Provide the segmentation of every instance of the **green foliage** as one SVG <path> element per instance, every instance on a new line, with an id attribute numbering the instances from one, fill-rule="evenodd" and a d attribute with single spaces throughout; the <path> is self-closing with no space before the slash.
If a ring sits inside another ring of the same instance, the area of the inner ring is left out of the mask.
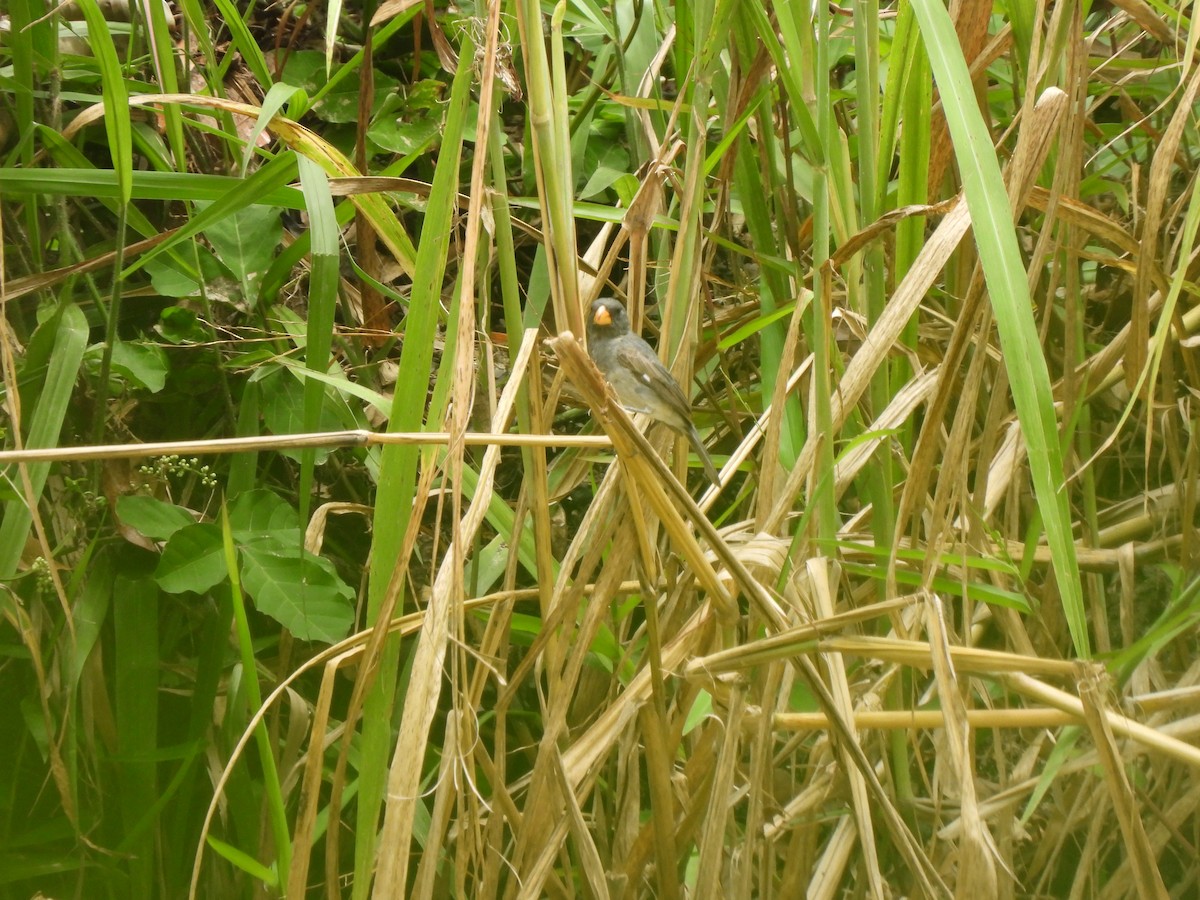
<path id="1" fill-rule="evenodd" d="M 242 580 L 258 609 L 273 618 L 301 640 L 334 643 L 347 635 L 353 622 L 353 590 L 343 583 L 328 562 L 312 555 L 288 556 L 275 552 L 273 547 L 259 544 L 241 547 Z"/>
<path id="2" fill-rule="evenodd" d="M 278 209 L 256 205 L 251 205 L 218 219 L 204 230 L 204 235 L 212 247 L 218 259 L 223 263 L 242 286 L 244 297 L 251 298 L 256 297 L 255 282 L 263 276 L 272 261 L 282 233 Z M 202 202 L 195 205 L 201 213 L 210 207 Z"/>
<path id="3" fill-rule="evenodd" d="M 298 514 L 283 499 L 268 491 L 258 490 L 239 495 L 230 508 L 230 520 L 239 561 L 241 580 L 259 611 L 273 618 L 299 640 L 332 643 L 346 637 L 354 619 L 354 591 L 342 581 L 329 561 L 304 550 Z M 145 496 L 127 496 L 119 499 L 116 513 L 123 523 L 148 538 L 166 542 L 153 575 L 157 585 L 170 594 L 206 594 L 229 578 L 219 525 L 195 522 L 189 510 Z"/>
<path id="4" fill-rule="evenodd" d="M 116 514 L 120 521 L 152 540 L 167 540 L 180 530 L 196 523 L 189 510 L 148 496 L 127 495 L 119 498 L 116 507 Z"/>
<path id="5" fill-rule="evenodd" d="M 0 747 L 0 897 L 526 896 L 1083 895 L 1194 886 L 1194 751 L 1167 726 L 1190 694 L 1200 607 L 1196 557 L 1196 306 L 1195 75 L 1188 12 L 1155 3 L 1119 14 L 1064 6 L 743 2 L 512 4 L 503 9 L 419 5 L 372 23 L 379 5 L 9 1 L 0 15 L 0 437 L 0 694 L 13 726 Z M 541 341 L 567 329 L 581 336 L 595 295 L 617 293 L 693 399 L 696 426 L 729 473 L 697 511 L 665 488 L 690 477 L 672 435 L 650 427 L 651 447 L 626 443 L 611 401 L 583 407 L 588 385 Z M 462 433 L 516 431 L 522 446 Z M 1113 681 L 1076 661 L 1095 656 Z"/>

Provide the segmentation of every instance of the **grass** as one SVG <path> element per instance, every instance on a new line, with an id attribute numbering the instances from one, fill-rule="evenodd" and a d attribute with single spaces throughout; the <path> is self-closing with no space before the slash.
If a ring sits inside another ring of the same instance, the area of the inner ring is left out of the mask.
<path id="1" fill-rule="evenodd" d="M 4 477 L 0 485 L 0 687 L 14 735 L 0 749 L 0 897 L 737 896 L 1189 896 L 1196 891 L 1196 490 L 1196 134 L 1190 8 L 964 7 L 954 21 L 938 3 L 805 8 L 747 0 L 644 5 L 498 3 L 425 18 L 424 7 L 179 4 L 178 18 L 84 0 L 76 23 L 37 0 L 12 0 L 0 35 L 0 192 Z M 617 293 L 694 399 L 696 421 L 724 476 L 710 489 L 680 439 L 617 408 L 578 341 L 592 297 Z"/>

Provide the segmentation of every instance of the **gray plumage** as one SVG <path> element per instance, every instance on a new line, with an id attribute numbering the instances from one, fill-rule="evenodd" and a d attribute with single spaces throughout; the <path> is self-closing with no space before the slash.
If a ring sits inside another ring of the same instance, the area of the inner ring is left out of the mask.
<path id="1" fill-rule="evenodd" d="M 598 298 L 591 306 L 587 324 L 588 347 L 590 355 L 613 389 L 621 403 L 630 410 L 646 414 L 685 436 L 703 464 L 706 474 L 714 484 L 719 484 L 719 475 L 692 421 L 690 403 L 686 395 L 646 341 L 631 331 L 625 308 L 614 298 Z"/>

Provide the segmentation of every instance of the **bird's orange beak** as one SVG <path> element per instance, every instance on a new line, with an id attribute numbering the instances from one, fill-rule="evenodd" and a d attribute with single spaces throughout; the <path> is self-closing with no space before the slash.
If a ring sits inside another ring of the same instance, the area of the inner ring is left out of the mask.
<path id="1" fill-rule="evenodd" d="M 601 306 L 596 309 L 593 319 L 593 323 L 598 326 L 606 326 L 611 325 L 612 321 L 611 315 L 607 307 Z"/>

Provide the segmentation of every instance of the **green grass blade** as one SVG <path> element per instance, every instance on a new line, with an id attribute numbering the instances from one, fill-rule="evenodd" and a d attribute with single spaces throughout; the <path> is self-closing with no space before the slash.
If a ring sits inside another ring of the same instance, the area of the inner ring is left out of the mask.
<path id="1" fill-rule="evenodd" d="M 146 813 L 154 807 L 157 794 L 157 778 L 159 665 L 158 648 L 159 589 L 152 578 L 118 575 L 113 585 L 112 607 L 114 631 L 115 705 L 121 787 L 119 800 L 125 832 L 140 831 L 139 836 L 123 849 L 132 855 L 130 890 L 132 896 L 150 896 L 154 893 L 157 837 L 154 828 L 138 827 Z"/>
<path id="2" fill-rule="evenodd" d="M 263 704 L 245 598 L 241 586 L 238 553 L 235 546 L 227 508 L 223 504 L 221 512 L 221 528 L 224 557 L 229 576 L 235 623 L 235 634 L 240 654 L 246 705 L 251 712 L 258 710 Z M 266 722 L 261 720 L 254 731 L 262 772 L 261 779 L 266 798 L 267 814 L 275 845 L 278 872 L 287 871 L 290 865 L 291 843 L 286 810 L 274 752 Z"/>
<path id="3" fill-rule="evenodd" d="M 243 14 L 231 0 L 214 0 L 225 25 L 229 28 L 234 48 L 240 52 L 242 61 L 249 67 L 264 91 L 269 90 L 273 83 L 266 60 L 243 18 Z M 229 54 L 222 65 L 226 65 L 235 58 L 235 54 Z M 254 6 L 250 5 L 245 14 L 248 17 Z"/>
<path id="4" fill-rule="evenodd" d="M 1028 450 L 1030 472 L 1052 554 L 1054 571 L 1076 654 L 1085 658 L 1091 655 L 1087 620 L 1073 538 L 1061 447 L 1057 430 L 1050 376 L 1033 317 L 1030 296 L 1000 167 L 946 8 L 931 0 L 915 0 L 914 8 L 925 42 L 951 133 L 976 240 L 993 307 L 1014 401 Z"/>
<path id="5" fill-rule="evenodd" d="M 235 185 L 211 205 L 190 218 L 170 239 L 142 256 L 125 269 L 122 277 L 127 278 L 157 256 L 191 238 L 241 210 L 259 203 L 263 195 L 290 182 L 296 176 L 297 156 L 290 152 L 283 152 L 248 178 L 235 181 Z"/>
<path id="6" fill-rule="evenodd" d="M 132 128 L 127 91 L 120 63 L 108 24 L 95 0 L 80 0 L 79 7 L 87 20 L 89 43 L 100 69 L 105 107 L 105 126 L 111 155 L 119 189 L 119 198 L 123 204 L 128 204 L 131 196 L 131 182 L 133 167 Z"/>
<path id="7" fill-rule="evenodd" d="M 42 326 L 52 338 L 52 345 L 44 361 L 35 356 L 36 348 L 31 348 L 23 376 L 40 379 L 41 387 L 35 402 L 22 404 L 30 422 L 24 446 L 31 448 L 55 447 L 63 426 L 83 358 L 89 331 L 84 315 L 75 304 L 66 304 L 56 317 Z M 11 578 L 15 574 L 32 520 L 32 515 L 23 497 L 6 502 L 3 521 L 0 525 L 0 580 Z M 39 498 L 50 468 L 50 463 L 28 464 L 28 474 L 34 501 Z M 7 475 L 18 485 L 22 483 L 14 470 Z"/>
<path id="8" fill-rule="evenodd" d="M 166 18 L 167 9 L 163 3 L 152 3 L 145 4 L 148 10 L 149 22 L 149 36 L 158 84 L 163 93 L 174 94 L 180 90 L 173 41 Z M 167 105 L 163 111 L 167 139 L 178 171 L 185 172 L 188 164 L 182 114 L 176 105 Z"/>
<path id="9" fill-rule="evenodd" d="M 110 199 L 119 199 L 120 193 L 116 173 L 110 170 L 85 168 L 31 169 L 0 169 L 0 192 L 10 196 L 26 196 L 42 194 L 47 196 Z M 193 173 L 142 171 L 133 173 L 131 184 L 132 198 L 136 200 L 155 200 L 216 201 L 226 197 L 232 189 L 246 180 L 235 176 Z M 260 182 L 251 192 L 253 203 L 295 209 L 304 209 L 304 194 L 295 188 L 283 186 L 289 179 L 285 179 L 281 185 L 270 186 Z"/>
<path id="10" fill-rule="evenodd" d="M 297 157 L 302 188 L 308 205 L 311 240 L 311 268 L 309 276 L 308 307 L 305 358 L 308 370 L 324 373 L 329 365 L 339 281 L 339 232 L 327 175 L 314 161 L 302 156 Z M 317 379 L 306 379 L 304 386 L 304 431 L 316 431 L 325 394 L 325 385 Z M 311 502 L 315 449 L 303 453 L 299 493 L 301 521 L 307 521 Z"/>
<path id="11" fill-rule="evenodd" d="M 419 247 L 408 314 L 404 326 L 404 344 L 388 431 L 407 431 L 420 429 L 425 406 L 408 398 L 426 397 L 453 216 L 457 205 L 459 169 L 472 71 L 467 53 L 453 83 L 441 150 L 429 197 Z M 391 714 L 398 661 L 399 643 L 393 642 L 382 659 L 377 684 L 365 707 L 361 751 L 361 776 L 355 866 L 355 898 L 365 897 L 374 871 L 377 823 L 388 771 L 388 754 L 391 744 Z M 418 448 L 410 446 L 389 446 L 383 450 L 377 495 L 367 624 L 373 624 L 382 605 L 407 524 L 416 486 Z"/>

